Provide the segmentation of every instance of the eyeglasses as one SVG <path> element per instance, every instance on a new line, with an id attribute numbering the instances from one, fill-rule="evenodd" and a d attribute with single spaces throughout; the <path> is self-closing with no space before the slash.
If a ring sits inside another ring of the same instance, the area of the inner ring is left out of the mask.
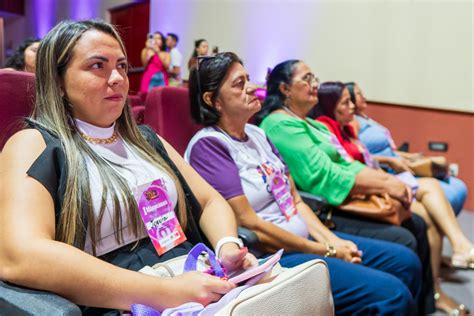
<path id="1" fill-rule="evenodd" d="M 301 79 L 297 81 L 302 81 L 307 83 L 310 87 L 313 83 L 316 83 L 318 89 L 320 86 L 320 80 L 315 74 L 311 73 L 308 73 Z"/>

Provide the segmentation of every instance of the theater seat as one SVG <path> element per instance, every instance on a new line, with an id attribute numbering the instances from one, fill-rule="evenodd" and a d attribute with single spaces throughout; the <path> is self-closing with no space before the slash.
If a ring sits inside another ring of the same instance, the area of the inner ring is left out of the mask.
<path id="1" fill-rule="evenodd" d="M 144 120 L 145 106 L 143 105 L 139 105 L 131 107 L 131 110 L 134 118 L 137 124 L 143 124 Z"/>
<path id="2" fill-rule="evenodd" d="M 136 95 L 128 95 L 129 104 L 132 108 L 138 106 L 143 106 L 144 104 L 140 96 Z"/>
<path id="3" fill-rule="evenodd" d="M 5 70 L 0 70 L 0 152 L 9 137 L 22 128 L 23 119 L 29 115 L 34 104 L 35 92 L 35 78 L 33 74 L 24 72 Z"/>
<path id="4" fill-rule="evenodd" d="M 167 141 L 182 155 L 183 155 L 191 137 L 202 127 L 192 121 L 189 104 L 188 89 L 179 87 L 158 87 L 149 91 L 146 99 L 145 106 L 144 123 L 150 126 L 162 137 Z"/>

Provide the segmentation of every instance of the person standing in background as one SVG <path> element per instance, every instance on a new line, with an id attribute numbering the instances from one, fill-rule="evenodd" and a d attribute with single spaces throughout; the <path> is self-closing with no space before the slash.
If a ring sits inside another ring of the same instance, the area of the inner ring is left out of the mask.
<path id="1" fill-rule="evenodd" d="M 176 47 L 179 40 L 178 36 L 173 33 L 167 33 L 166 44 L 168 48 L 171 58 L 171 62 L 169 66 L 168 71 L 170 77 L 169 84 L 171 86 L 179 86 L 181 83 L 181 73 L 182 55 Z"/>
<path id="2" fill-rule="evenodd" d="M 144 48 L 142 49 L 141 58 L 142 63 L 145 68 L 140 87 L 140 92 L 147 92 L 153 88 L 160 86 L 164 86 L 168 85 L 168 76 L 167 69 L 170 64 L 170 54 L 166 50 L 165 39 L 162 33 L 157 31 L 153 34 L 149 34 Z"/>
<path id="3" fill-rule="evenodd" d="M 206 56 L 208 55 L 209 47 L 208 42 L 204 39 L 199 39 L 194 42 L 194 48 L 193 53 L 191 57 L 188 62 L 188 69 L 190 70 L 195 67 L 196 67 L 197 61 L 197 57 Z"/>

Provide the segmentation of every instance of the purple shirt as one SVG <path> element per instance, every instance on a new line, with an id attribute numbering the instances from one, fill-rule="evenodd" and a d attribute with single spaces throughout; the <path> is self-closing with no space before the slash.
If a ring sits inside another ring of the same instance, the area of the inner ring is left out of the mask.
<path id="1" fill-rule="evenodd" d="M 253 125 L 247 124 L 245 128 L 247 139 L 243 141 L 231 137 L 225 133 L 213 127 L 204 128 L 195 135 L 188 146 L 184 157 L 200 175 L 228 200 L 236 196 L 245 195 L 249 202 L 256 212 L 258 216 L 302 237 L 307 238 L 309 234 L 306 224 L 300 215 L 296 214 L 287 221 L 271 193 L 267 179 L 269 175 L 278 170 L 285 175 L 284 177 L 287 183 L 287 190 L 291 189 L 287 178 L 288 170 L 286 165 L 276 149 L 261 129 Z"/>

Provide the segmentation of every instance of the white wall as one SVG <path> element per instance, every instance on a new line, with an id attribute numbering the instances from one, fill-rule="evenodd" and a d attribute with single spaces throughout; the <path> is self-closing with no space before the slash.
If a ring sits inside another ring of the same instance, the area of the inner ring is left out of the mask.
<path id="1" fill-rule="evenodd" d="M 473 1 L 423 0 L 395 0 L 389 1 L 347 0 L 151 0 L 150 30 L 176 33 L 181 36 L 179 47 L 187 61 L 192 51 L 193 40 L 203 37 L 209 40 L 210 46 L 218 45 L 221 51 L 234 51 L 242 58 L 254 81 L 263 83 L 267 67 L 272 67 L 286 59 L 294 58 L 305 60 L 323 80 L 357 81 L 370 100 L 391 103 L 474 112 L 473 11 Z"/>

